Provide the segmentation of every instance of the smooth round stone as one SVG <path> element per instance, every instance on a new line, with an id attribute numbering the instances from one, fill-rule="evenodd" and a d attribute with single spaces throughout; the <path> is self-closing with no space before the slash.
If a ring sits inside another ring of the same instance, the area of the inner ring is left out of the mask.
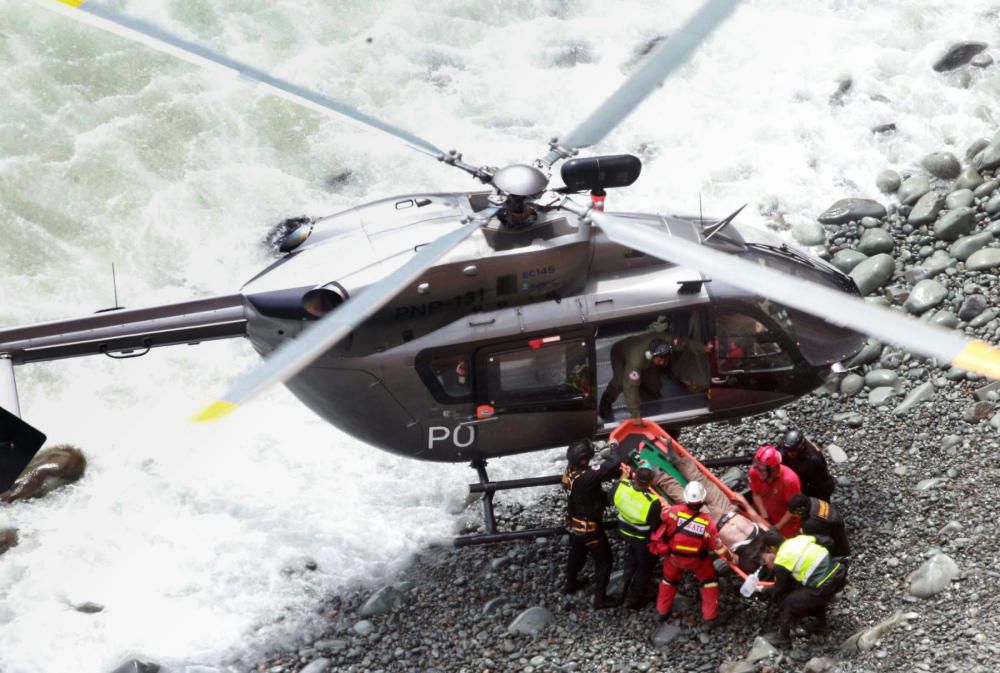
<path id="1" fill-rule="evenodd" d="M 1000 312 L 995 309 L 990 309 L 969 321 L 969 326 L 973 328 L 978 328 L 992 321 Z"/>
<path id="2" fill-rule="evenodd" d="M 974 57 L 987 48 L 987 44 L 983 42 L 962 42 L 951 45 L 945 53 L 934 63 L 933 68 L 936 72 L 943 72 L 955 69 L 970 62 Z"/>
<path id="3" fill-rule="evenodd" d="M 857 246 L 857 250 L 867 256 L 870 256 L 881 253 L 888 253 L 892 251 L 894 246 L 893 238 L 889 232 L 880 228 L 865 230 Z"/>
<path id="4" fill-rule="evenodd" d="M 875 407 L 883 405 L 896 395 L 896 391 L 894 387 L 890 386 L 873 388 L 868 395 L 868 401 L 870 405 Z"/>
<path id="5" fill-rule="evenodd" d="M 978 187 L 974 189 L 974 196 L 979 199 L 986 198 L 995 191 L 1000 184 L 997 180 L 989 180 Z"/>
<path id="6" fill-rule="evenodd" d="M 995 194 L 997 195 L 992 196 L 989 201 L 985 204 L 984 208 L 988 214 L 993 215 L 1000 213 L 1000 194 Z"/>
<path id="7" fill-rule="evenodd" d="M 971 321 L 982 313 L 989 306 L 989 300 L 984 294 L 973 294 L 966 297 L 961 306 L 957 317 L 966 322 Z"/>
<path id="8" fill-rule="evenodd" d="M 846 367 L 857 367 L 872 363 L 879 358 L 883 348 L 883 344 L 877 340 L 868 337 L 865 344 L 859 353 L 846 363 Z"/>
<path id="9" fill-rule="evenodd" d="M 864 378 L 864 383 L 871 388 L 876 388 L 886 386 L 894 386 L 898 379 L 898 375 L 895 371 L 884 369 L 875 369 L 867 373 Z"/>
<path id="10" fill-rule="evenodd" d="M 880 172 L 876 177 L 875 183 L 877 188 L 883 193 L 888 194 L 894 194 L 900 187 L 901 183 L 901 179 L 899 175 L 895 170 L 887 169 Z"/>
<path id="11" fill-rule="evenodd" d="M 887 212 L 883 205 L 871 199 L 848 198 L 837 201 L 824 212 L 818 219 L 821 224 L 845 224 L 851 221 L 858 221 L 865 217 L 871 217 L 879 219 L 886 216 Z"/>
<path id="12" fill-rule="evenodd" d="M 934 313 L 934 315 L 930 318 L 930 322 L 940 325 L 947 328 L 953 328 L 957 327 L 960 321 L 956 315 L 950 311 L 945 310 L 941 310 Z"/>
<path id="13" fill-rule="evenodd" d="M 968 166 L 960 175 L 955 184 L 955 189 L 967 189 L 974 190 L 984 182 L 983 178 L 979 173 L 974 166 Z"/>
<path id="14" fill-rule="evenodd" d="M 881 225 L 881 221 L 873 217 L 865 217 L 860 222 L 861 226 L 868 229 L 880 227 Z"/>
<path id="15" fill-rule="evenodd" d="M 973 57 L 970 61 L 970 65 L 980 68 L 986 68 L 991 66 L 994 62 L 993 57 L 988 53 L 982 52 Z"/>
<path id="16" fill-rule="evenodd" d="M 975 156 L 987 147 L 991 142 L 985 138 L 979 138 L 969 145 L 965 154 L 965 159 L 970 162 Z"/>
<path id="17" fill-rule="evenodd" d="M 838 251 L 831 260 L 832 264 L 843 273 L 848 274 L 859 264 L 869 257 L 868 256 L 853 249 L 846 248 Z"/>
<path id="18" fill-rule="evenodd" d="M 970 233 L 975 223 L 975 210 L 967 206 L 946 212 L 934 225 L 934 234 L 936 238 L 945 241 L 954 241 L 963 236 Z"/>
<path id="19" fill-rule="evenodd" d="M 973 165 L 980 170 L 991 170 L 1000 166 L 1000 145 L 996 145 L 990 144 L 973 159 Z"/>
<path id="20" fill-rule="evenodd" d="M 843 378 L 840 384 L 840 392 L 845 395 L 852 396 L 861 391 L 865 383 L 865 379 L 858 374 L 850 373 Z"/>
<path id="21" fill-rule="evenodd" d="M 889 255 L 883 253 L 868 258 L 857 265 L 849 274 L 856 284 L 862 296 L 867 295 L 886 284 L 892 277 L 895 266 L 893 258 Z"/>
<path id="22" fill-rule="evenodd" d="M 963 188 L 952 192 L 945 198 L 945 207 L 950 210 L 962 207 L 972 206 L 974 202 L 974 192 L 969 188 Z"/>
<path id="23" fill-rule="evenodd" d="M 800 245 L 807 246 L 821 245 L 826 239 L 826 234 L 822 225 L 814 222 L 804 222 L 794 226 L 792 230 L 792 236 Z"/>
<path id="24" fill-rule="evenodd" d="M 960 261 L 964 261 L 968 259 L 971 254 L 989 244 L 994 238 L 992 233 L 987 230 L 982 232 L 962 237 L 955 241 L 949 248 L 949 254 L 956 259 Z"/>
<path id="25" fill-rule="evenodd" d="M 932 279 L 925 279 L 916 284 L 903 306 L 909 313 L 918 315 L 935 306 L 945 299 L 947 295 L 947 289 L 940 283 Z"/>
<path id="26" fill-rule="evenodd" d="M 926 156 L 921 160 L 921 164 L 926 171 L 934 176 L 943 179 L 953 179 L 959 176 L 962 168 L 956 156 L 949 152 L 936 152 Z"/>
<path id="27" fill-rule="evenodd" d="M 967 270 L 979 271 L 994 268 L 1000 265 L 1000 248 L 984 248 L 973 253 L 967 260 L 965 265 Z"/>
<path id="28" fill-rule="evenodd" d="M 928 180 L 925 176 L 917 175 L 904 180 L 898 190 L 898 198 L 902 204 L 912 206 L 922 197 L 930 191 L 930 185 Z"/>
<path id="29" fill-rule="evenodd" d="M 940 194 L 936 192 L 927 192 L 919 199 L 913 207 L 908 218 L 908 222 L 915 226 L 919 226 L 932 223 L 937 217 L 944 205 L 944 197 Z"/>

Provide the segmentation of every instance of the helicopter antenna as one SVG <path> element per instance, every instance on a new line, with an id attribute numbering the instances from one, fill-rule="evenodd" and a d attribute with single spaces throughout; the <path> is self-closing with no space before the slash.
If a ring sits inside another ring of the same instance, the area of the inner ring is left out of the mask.
<path id="1" fill-rule="evenodd" d="M 748 204 L 745 204 L 728 216 L 710 227 L 704 240 L 707 241 L 717 233 L 729 225 L 735 218 Z"/>
<path id="2" fill-rule="evenodd" d="M 704 230 L 704 223 L 702 203 L 702 195 L 699 191 L 699 215 L 700 225 Z"/>
<path id="3" fill-rule="evenodd" d="M 115 266 L 113 261 L 111 265 L 112 271 L 113 288 L 114 296 L 114 308 L 116 309 L 120 308 L 118 302 L 117 288 Z"/>

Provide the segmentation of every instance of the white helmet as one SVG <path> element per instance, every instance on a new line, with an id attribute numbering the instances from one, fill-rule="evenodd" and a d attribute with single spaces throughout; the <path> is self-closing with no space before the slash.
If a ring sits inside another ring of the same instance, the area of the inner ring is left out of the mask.
<path id="1" fill-rule="evenodd" d="M 692 481 L 687 484 L 684 490 L 683 497 L 685 502 L 689 505 L 699 505 L 704 503 L 707 493 L 705 488 L 700 482 Z"/>

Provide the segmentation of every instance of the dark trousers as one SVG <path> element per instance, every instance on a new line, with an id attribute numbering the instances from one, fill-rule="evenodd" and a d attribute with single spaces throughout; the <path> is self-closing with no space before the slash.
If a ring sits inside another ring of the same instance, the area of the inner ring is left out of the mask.
<path id="1" fill-rule="evenodd" d="M 634 540 L 622 535 L 626 543 L 623 576 L 623 586 L 628 602 L 645 602 L 648 595 L 654 562 L 654 556 L 649 552 L 647 540 Z"/>
<path id="2" fill-rule="evenodd" d="M 781 626 L 783 630 L 787 630 L 794 626 L 802 619 L 809 616 L 815 617 L 821 622 L 825 622 L 827 606 L 846 584 L 846 568 L 842 565 L 838 571 L 833 575 L 820 588 L 799 587 L 787 595 L 782 603 Z"/>
<path id="3" fill-rule="evenodd" d="M 605 533 L 600 530 L 595 532 L 582 535 L 570 533 L 569 550 L 566 565 L 566 579 L 567 587 L 573 587 L 579 580 L 578 575 L 585 565 L 587 556 L 591 556 L 594 562 L 594 601 L 602 601 L 606 598 L 612 563 L 612 553 Z"/>

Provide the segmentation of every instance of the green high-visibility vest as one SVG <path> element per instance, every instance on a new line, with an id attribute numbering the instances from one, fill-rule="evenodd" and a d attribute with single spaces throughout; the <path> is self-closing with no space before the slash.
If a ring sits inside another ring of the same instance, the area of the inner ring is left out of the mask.
<path id="1" fill-rule="evenodd" d="M 840 563 L 833 563 L 826 548 L 816 543 L 815 537 L 806 535 L 799 535 L 785 541 L 778 550 L 775 559 L 775 564 L 787 569 L 798 582 L 805 586 L 816 588 L 820 587 L 839 567 Z"/>
<path id="2" fill-rule="evenodd" d="M 618 514 L 619 532 L 623 535 L 633 539 L 644 540 L 649 538 L 650 532 L 650 527 L 647 522 L 650 509 L 656 499 L 653 495 L 646 492 L 636 490 L 630 481 L 621 480 L 613 493 L 613 501 Z"/>

